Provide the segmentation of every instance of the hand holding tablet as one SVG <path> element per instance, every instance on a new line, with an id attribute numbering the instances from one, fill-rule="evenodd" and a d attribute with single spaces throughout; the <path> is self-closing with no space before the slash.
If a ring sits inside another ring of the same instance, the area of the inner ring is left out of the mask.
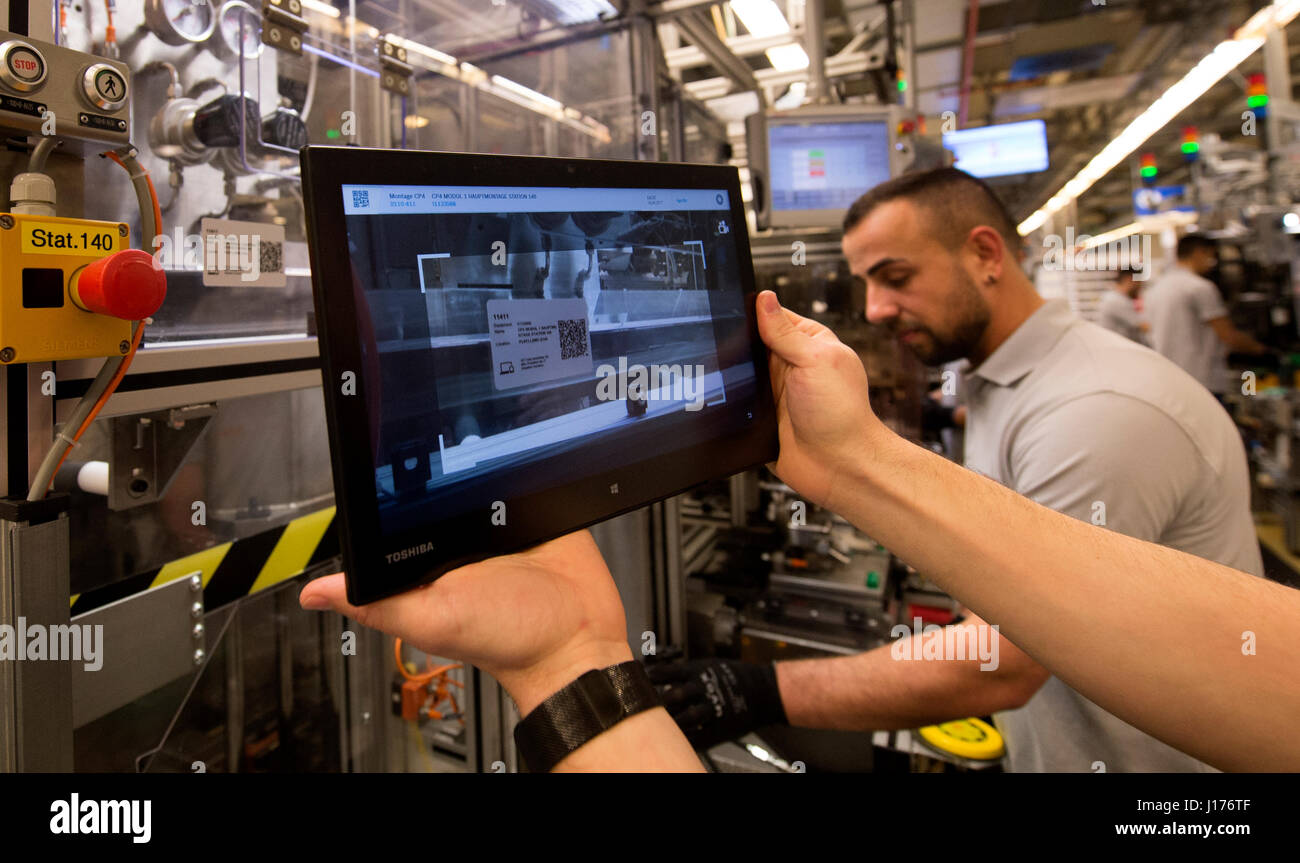
<path id="1" fill-rule="evenodd" d="M 347 602 L 342 573 L 310 581 L 299 598 L 304 609 L 331 609 L 370 627 L 396 635 L 426 653 L 451 656 L 485 670 L 506 688 L 524 713 L 583 672 L 630 660 L 624 612 L 615 584 L 589 532 L 581 530 L 516 554 L 501 556 L 456 569 L 430 584 L 359 607 Z"/>

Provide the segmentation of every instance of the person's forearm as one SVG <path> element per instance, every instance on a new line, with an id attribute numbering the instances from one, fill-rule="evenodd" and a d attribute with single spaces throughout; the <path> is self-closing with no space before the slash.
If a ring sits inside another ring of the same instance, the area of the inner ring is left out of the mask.
<path id="1" fill-rule="evenodd" d="M 913 728 L 959 718 L 984 715 L 1021 706 L 1047 677 L 1044 671 L 1007 641 L 981 621 L 909 636 L 897 642 L 854 656 L 781 662 L 775 665 L 783 705 L 791 726 L 865 731 Z M 962 646 L 964 659 L 924 659 L 928 656 L 944 656 L 941 647 L 946 637 L 949 644 Z M 987 660 L 978 658 L 981 648 L 989 652 Z"/>
<path id="2" fill-rule="evenodd" d="M 623 720 L 572 752 L 555 766 L 553 772 L 699 772 L 704 768 L 686 738 L 663 707 L 645 711 Z M 526 716 L 547 698 L 578 678 L 584 672 L 625 662 L 633 658 L 631 650 L 626 644 L 589 646 L 548 656 L 537 666 L 520 673 L 497 673 L 498 680 L 515 701 L 521 716 Z"/>
<path id="3" fill-rule="evenodd" d="M 1300 716 L 1300 641 L 1294 634 L 1300 615 L 1300 592 L 1166 548 L 1135 540 L 1048 510 L 976 474 L 881 430 L 865 434 L 854 476 L 845 476 L 827 504 L 983 616 L 1000 624 L 1002 634 L 1103 708 L 1194 756 L 1225 769 L 1300 770 L 1300 739 L 1275 734 Z M 1257 747 L 1242 746 L 1242 741 L 1260 741 Z"/>
<path id="4" fill-rule="evenodd" d="M 1253 337 L 1245 333 L 1239 333 L 1240 337 L 1235 348 L 1236 352 L 1251 354 L 1265 354 L 1269 352 L 1268 348 Z"/>
<path id="5" fill-rule="evenodd" d="M 1239 353 L 1252 354 L 1263 354 L 1268 353 L 1269 349 L 1249 334 L 1234 327 L 1228 332 L 1227 346 L 1230 351 Z"/>

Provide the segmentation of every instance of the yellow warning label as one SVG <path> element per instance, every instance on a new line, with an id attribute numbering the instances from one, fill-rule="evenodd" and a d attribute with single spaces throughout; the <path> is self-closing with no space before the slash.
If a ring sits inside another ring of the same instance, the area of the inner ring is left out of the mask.
<path id="1" fill-rule="evenodd" d="M 71 220 L 58 222 L 48 221 L 22 220 L 21 248 L 23 253 L 83 256 L 89 258 L 101 258 L 113 252 L 126 248 L 126 239 L 120 236 L 116 223 L 95 223 Z"/>

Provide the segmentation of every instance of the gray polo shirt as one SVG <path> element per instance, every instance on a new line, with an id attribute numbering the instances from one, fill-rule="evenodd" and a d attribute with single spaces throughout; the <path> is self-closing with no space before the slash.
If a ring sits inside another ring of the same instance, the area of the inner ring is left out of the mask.
<path id="1" fill-rule="evenodd" d="M 1264 572 L 1250 509 L 1247 463 L 1240 437 L 1228 415 L 1202 385 L 1158 353 L 1073 316 L 1063 299 L 1040 306 L 983 364 L 967 373 L 966 465 L 1053 510 L 1141 539 L 1155 542 L 1258 575 Z M 1093 771 L 1095 762 L 1104 762 L 1106 772 L 1212 770 L 1206 765 L 1135 729 L 1053 677 L 1021 708 L 994 717 L 1006 740 L 1012 771 Z M 1141 577 L 1140 573 L 1119 571 L 1115 578 Z M 1014 535 L 991 540 L 1015 543 Z M 1051 576 L 1068 580 L 1065 569 Z"/>
<path id="2" fill-rule="evenodd" d="M 1145 343 L 1141 327 L 1142 320 L 1133 301 L 1118 290 L 1113 289 L 1106 292 L 1099 301 L 1097 323 L 1103 327 L 1138 343 Z"/>
<path id="3" fill-rule="evenodd" d="M 1226 353 L 1222 344 L 1207 322 L 1228 315 L 1228 311 L 1214 283 L 1177 264 L 1161 276 L 1144 292 L 1144 308 L 1151 327 L 1151 343 L 1153 348 L 1185 370 L 1212 392 L 1221 394 L 1226 391 Z"/>

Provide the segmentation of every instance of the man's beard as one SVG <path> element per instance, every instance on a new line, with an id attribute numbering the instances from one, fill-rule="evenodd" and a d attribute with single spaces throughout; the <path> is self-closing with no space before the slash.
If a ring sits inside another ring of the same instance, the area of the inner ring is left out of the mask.
<path id="1" fill-rule="evenodd" d="M 924 333 L 928 338 L 920 343 L 913 342 L 906 344 L 922 363 L 931 366 L 938 366 L 970 356 L 987 328 L 991 315 L 988 305 L 975 283 L 964 270 L 957 269 L 958 287 L 952 296 L 952 313 L 950 334 L 942 339 L 930 328 L 918 323 L 907 323 L 897 318 L 889 324 L 891 333 L 898 337 L 910 332 Z"/>

